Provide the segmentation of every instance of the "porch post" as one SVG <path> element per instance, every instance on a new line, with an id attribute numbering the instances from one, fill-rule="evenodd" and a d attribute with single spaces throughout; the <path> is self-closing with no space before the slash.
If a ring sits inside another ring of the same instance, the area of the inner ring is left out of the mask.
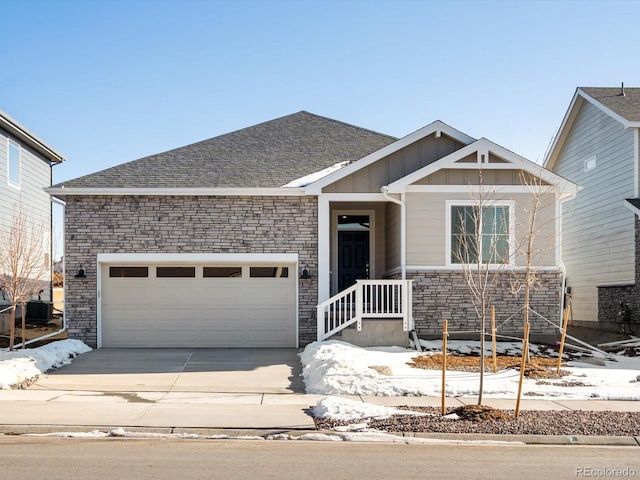
<path id="1" fill-rule="evenodd" d="M 318 304 L 330 298 L 330 203 L 328 198 L 321 193 L 318 197 L 318 231 L 317 235 L 318 247 Z"/>

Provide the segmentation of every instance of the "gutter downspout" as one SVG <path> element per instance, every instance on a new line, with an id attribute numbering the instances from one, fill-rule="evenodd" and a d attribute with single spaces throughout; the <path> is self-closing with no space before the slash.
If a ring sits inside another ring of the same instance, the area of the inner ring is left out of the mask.
<path id="1" fill-rule="evenodd" d="M 66 289 L 64 292 L 63 304 L 62 321 L 61 328 L 57 331 L 51 333 L 13 346 L 15 349 L 52 337 L 64 332 L 67 330 L 65 309 L 66 303 Z M 52 203 L 56 203 L 64 208 L 65 208 L 66 204 L 65 202 L 54 197 L 52 197 Z M 63 255 L 63 279 L 66 273 L 65 262 L 66 262 L 65 255 Z M 62 237 L 64 243 L 64 214 L 63 217 L 63 227 Z M 52 288 L 51 300 L 53 304 L 53 286 Z M 51 237 L 52 245 L 54 236 L 52 231 Z M 0 349 L 0 351 L 8 351 L 8 348 L 4 349 Z M 63 249 L 64 251 L 64 244 Z"/>
<path id="2" fill-rule="evenodd" d="M 66 247 L 65 243 L 66 231 L 66 211 L 66 202 L 62 200 L 52 196 L 53 203 L 57 204 L 63 208 L 62 217 L 62 232 L 61 232 L 63 256 L 62 257 L 63 286 L 63 296 L 62 317 L 62 321 L 61 330 L 55 333 L 60 333 L 67 330 L 66 313 L 66 293 L 67 291 L 64 285 L 66 282 Z M 53 303 L 53 293 L 51 299 Z M 53 238 L 53 232 L 52 234 L 52 240 Z"/>
<path id="3" fill-rule="evenodd" d="M 387 200 L 396 204 L 400 205 L 401 209 L 400 243 L 401 243 L 400 249 L 401 251 L 401 276 L 402 280 L 406 280 L 406 203 L 402 200 L 397 199 L 390 196 L 388 192 L 388 186 L 381 187 L 381 191 L 383 195 Z"/>
<path id="4" fill-rule="evenodd" d="M 558 242 L 560 246 L 560 253 L 558 261 L 560 267 L 562 272 L 561 290 L 561 307 L 560 312 L 559 325 L 562 326 L 563 325 L 564 317 L 563 318 L 564 312 L 565 304 L 567 296 L 566 295 L 567 272 L 566 267 L 562 259 L 562 216 L 563 204 L 568 201 L 572 200 L 576 197 L 577 193 L 573 193 L 563 198 L 561 197 L 559 200 L 559 205 L 561 213 L 559 221 L 560 229 L 558 233 Z"/>

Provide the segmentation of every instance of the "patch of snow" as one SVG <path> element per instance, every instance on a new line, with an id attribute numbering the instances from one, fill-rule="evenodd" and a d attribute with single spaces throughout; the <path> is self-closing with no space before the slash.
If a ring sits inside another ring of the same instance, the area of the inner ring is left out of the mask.
<path id="1" fill-rule="evenodd" d="M 77 438 L 104 438 L 110 436 L 110 433 L 97 430 L 95 430 L 88 432 L 57 432 L 37 434 L 24 434 L 24 436 L 35 437 L 54 437 Z"/>
<path id="2" fill-rule="evenodd" d="M 333 397 L 326 397 L 318 402 L 312 411 L 314 417 L 321 418 L 329 418 L 348 421 L 352 420 L 371 419 L 385 419 L 397 414 L 414 415 L 424 416 L 424 413 L 416 412 L 389 407 L 360 402 L 348 399 Z"/>
<path id="3" fill-rule="evenodd" d="M 249 435 L 237 435 L 237 436 L 221 434 L 215 434 L 200 438 L 212 439 L 216 439 L 237 440 L 265 440 L 265 438 L 261 436 Z"/>
<path id="4" fill-rule="evenodd" d="M 325 169 L 305 176 L 294 180 L 282 186 L 282 188 L 298 188 L 305 187 L 330 174 L 346 166 L 351 162 L 348 161 L 344 161 L 335 164 Z"/>
<path id="5" fill-rule="evenodd" d="M 26 381 L 32 381 L 46 371 L 71 363 L 72 359 L 78 355 L 92 350 L 89 346 L 78 340 L 67 339 L 50 343 L 39 348 L 0 352 L 0 389 L 9 389 Z"/>
<path id="6" fill-rule="evenodd" d="M 290 437 L 291 439 L 300 440 L 325 441 L 343 441 L 342 435 L 331 435 L 319 433 L 308 433 L 295 437 Z"/>
<path id="7" fill-rule="evenodd" d="M 407 363 L 419 355 L 430 355 L 441 352 L 441 341 L 420 342 L 431 351 L 422 353 L 397 347 L 389 348 L 364 348 L 338 341 L 327 341 L 310 343 L 301 354 L 302 373 L 307 393 L 325 395 L 417 396 L 441 396 L 441 370 L 428 370 L 410 367 Z M 615 361 L 600 358 L 596 364 L 576 361 L 571 361 L 561 368 L 570 374 L 557 380 L 546 379 L 540 385 L 536 379 L 525 378 L 522 392 L 536 399 L 574 399 L 578 400 L 597 399 L 640 400 L 640 382 L 631 382 L 640 372 L 640 357 L 616 357 Z M 519 377 L 519 372 L 513 368 L 496 372 L 485 372 L 483 395 L 487 398 L 516 399 Z M 446 393 L 447 397 L 464 396 L 477 396 L 479 385 L 479 373 L 448 370 L 446 376 Z M 448 352 L 479 354 L 479 342 L 455 340 L 448 343 Z M 522 355 L 522 342 L 497 342 L 498 353 L 513 355 Z M 545 346 L 532 345 L 530 351 L 533 357 L 540 356 L 553 357 L 554 353 Z M 382 375 L 371 369 L 370 365 L 383 365 L 389 367 L 393 375 Z"/>

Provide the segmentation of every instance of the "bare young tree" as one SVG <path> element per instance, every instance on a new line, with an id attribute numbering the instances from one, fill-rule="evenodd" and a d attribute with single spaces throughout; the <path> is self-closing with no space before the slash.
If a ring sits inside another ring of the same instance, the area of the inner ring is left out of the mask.
<path id="1" fill-rule="evenodd" d="M 26 303 L 38 295 L 42 288 L 42 284 L 50 270 L 48 248 L 44 243 L 43 232 L 48 231 L 44 223 L 36 220 L 36 216 L 25 213 L 20 205 L 15 205 L 8 229 L 0 231 L 0 285 L 11 305 L 10 316 L 10 334 L 9 349 L 13 350 L 15 342 L 15 323 L 17 306 L 20 305 L 22 310 L 22 337 L 24 343 L 24 336 L 26 313 Z"/>
<path id="2" fill-rule="evenodd" d="M 521 183 L 526 189 L 528 200 L 523 209 L 525 215 L 519 215 L 519 219 L 515 224 L 516 232 L 513 250 L 524 264 L 524 273 L 520 275 L 514 275 L 510 283 L 511 292 L 515 295 L 523 294 L 523 329 L 529 322 L 531 310 L 531 292 L 542 285 L 536 266 L 537 260 L 554 247 L 555 235 L 548 235 L 548 229 L 555 230 L 556 214 L 546 216 L 543 214 L 555 205 L 555 196 L 552 185 L 545 183 L 540 176 L 521 171 L 520 176 Z"/>
<path id="3" fill-rule="evenodd" d="M 488 334 L 486 326 L 492 298 L 500 273 L 509 262 L 510 256 L 509 233 L 509 206 L 498 200 L 494 191 L 485 187 L 482 169 L 479 170 L 478 184 L 471 185 L 471 205 L 452 206 L 451 218 L 452 222 L 451 229 L 452 235 L 451 242 L 452 262 L 460 264 L 479 324 L 480 344 L 480 372 L 478 405 L 482 404 L 485 362 L 485 339 Z"/>

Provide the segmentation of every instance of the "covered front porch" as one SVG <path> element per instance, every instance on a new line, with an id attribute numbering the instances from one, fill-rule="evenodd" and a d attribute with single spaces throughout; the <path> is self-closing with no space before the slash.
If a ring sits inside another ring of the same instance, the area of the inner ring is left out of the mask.
<path id="1" fill-rule="evenodd" d="M 396 339 L 400 338 L 406 343 L 409 331 L 413 329 L 411 281 L 405 280 L 402 266 L 402 233 L 404 206 L 402 202 L 381 194 L 321 194 L 319 201 L 319 303 L 317 307 L 317 340 L 326 340 L 348 328 L 354 333 L 373 328 L 380 344 L 385 343 L 385 332 L 393 332 Z"/>

